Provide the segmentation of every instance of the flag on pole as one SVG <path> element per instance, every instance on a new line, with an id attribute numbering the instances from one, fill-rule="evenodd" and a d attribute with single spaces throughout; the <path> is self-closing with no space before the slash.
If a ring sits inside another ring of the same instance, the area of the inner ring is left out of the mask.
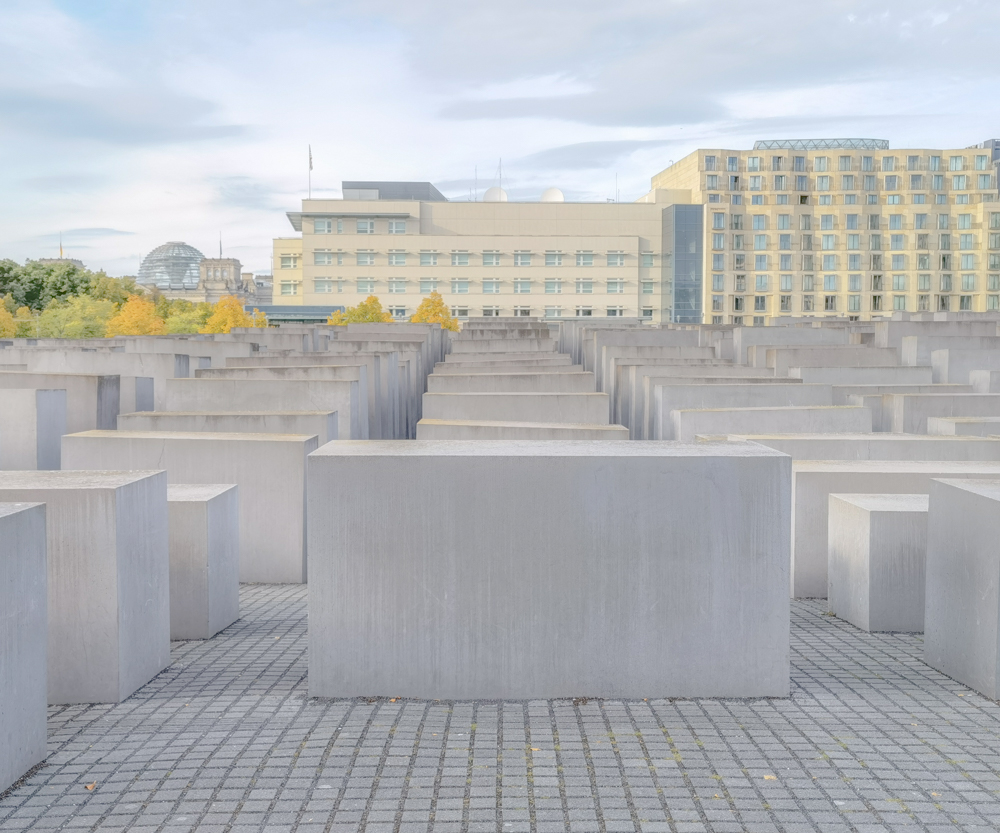
<path id="1" fill-rule="evenodd" d="M 309 145 L 309 170 L 312 171 L 313 169 L 313 159 L 311 149 L 311 145 Z"/>

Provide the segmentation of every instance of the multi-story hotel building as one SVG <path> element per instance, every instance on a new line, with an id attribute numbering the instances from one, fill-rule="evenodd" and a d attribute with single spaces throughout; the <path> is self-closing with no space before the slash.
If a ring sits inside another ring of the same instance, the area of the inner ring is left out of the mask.
<path id="1" fill-rule="evenodd" d="M 342 200 L 307 199 L 288 219 L 301 236 L 274 240 L 274 304 L 354 306 L 373 293 L 396 318 L 407 318 L 429 292 L 440 291 L 455 316 L 629 316 L 656 322 L 766 324 L 785 316 L 845 316 L 865 320 L 898 311 L 1000 310 L 1000 202 L 997 197 L 997 140 L 963 150 L 890 150 L 885 140 L 758 141 L 753 150 L 699 150 L 652 177 L 652 191 L 634 203 L 566 203 L 557 189 L 546 191 L 539 202 L 508 202 L 501 189 L 491 188 L 483 202 L 450 202 L 429 183 L 344 182 Z"/>
<path id="2" fill-rule="evenodd" d="M 1000 203 L 997 198 L 997 140 L 966 149 L 940 150 L 914 149 L 892 150 L 884 140 L 833 140 L 756 142 L 753 150 L 700 149 L 653 177 L 653 189 L 690 189 L 691 201 L 705 206 L 704 314 L 706 323 L 765 324 L 780 316 L 847 316 L 864 320 L 898 311 L 1000 310 Z"/>

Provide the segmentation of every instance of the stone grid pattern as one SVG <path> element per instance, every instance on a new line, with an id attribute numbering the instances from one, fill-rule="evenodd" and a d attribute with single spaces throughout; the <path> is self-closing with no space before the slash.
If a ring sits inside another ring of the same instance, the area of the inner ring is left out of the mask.
<path id="1" fill-rule="evenodd" d="M 0 798 L 0 831 L 50 830 L 231 833 L 247 831 L 650 831 L 983 831 L 1000 829 L 1000 706 L 923 665 L 919 636 L 866 634 L 825 614 L 825 602 L 792 602 L 792 698 L 775 700 L 449 702 L 393 700 L 317 701 L 306 697 L 305 587 L 256 585 L 242 588 L 243 619 L 210 641 L 173 643 L 173 665 L 122 704 L 50 708 L 48 763 Z"/>

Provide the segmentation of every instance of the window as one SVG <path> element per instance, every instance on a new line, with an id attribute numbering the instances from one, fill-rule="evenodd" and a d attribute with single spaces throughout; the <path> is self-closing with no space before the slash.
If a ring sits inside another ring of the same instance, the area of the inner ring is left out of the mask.
<path id="1" fill-rule="evenodd" d="M 515 317 L 526 317 L 530 316 L 531 311 L 529 307 L 515 306 L 513 309 L 513 313 Z"/>
<path id="2" fill-rule="evenodd" d="M 716 193 L 710 193 L 708 196 L 708 203 L 717 203 L 721 202 L 721 196 Z"/>
<path id="3" fill-rule="evenodd" d="M 767 291 L 768 285 L 768 276 L 759 274 L 760 275 L 756 275 L 756 279 L 755 286 L 757 291 Z"/>
<path id="4" fill-rule="evenodd" d="M 895 295 L 893 298 L 893 309 L 899 311 L 906 311 L 906 296 L 899 295 Z"/>
<path id="5" fill-rule="evenodd" d="M 885 190 L 893 191 L 899 189 L 899 176 L 892 175 L 885 177 Z"/>
<path id="6" fill-rule="evenodd" d="M 730 219 L 731 229 L 736 230 L 742 230 L 744 227 L 744 215 L 740 214 L 733 214 Z M 1000 228 L 1000 222 L 998 222 L 995 228 Z M 1000 217 L 1000 212 L 994 216 Z"/>
<path id="7" fill-rule="evenodd" d="M 781 295 L 779 298 L 779 312 L 792 312 L 792 295 Z"/>
<path id="8" fill-rule="evenodd" d="M 648 307 L 641 310 L 641 318 L 646 319 L 652 319 L 653 315 L 653 309 Z"/>
<path id="9" fill-rule="evenodd" d="M 403 294 L 406 290 L 406 279 L 388 279 L 388 292 L 391 294 Z"/>
<path id="10" fill-rule="evenodd" d="M 375 291 L 375 281 L 372 279 L 358 279 L 356 282 L 356 291 L 361 294 L 373 294 Z"/>
<path id="11" fill-rule="evenodd" d="M 780 234 L 779 237 L 779 249 L 784 250 L 791 250 L 791 234 Z"/>
<path id="12" fill-rule="evenodd" d="M 891 268 L 896 270 L 906 269 L 905 259 L 905 255 L 899 254 L 893 254 L 891 257 Z"/>
<path id="13" fill-rule="evenodd" d="M 733 299 L 733 310 L 738 312 L 740 311 L 744 311 L 745 307 L 745 299 L 740 296 L 734 296 Z"/>
<path id="14" fill-rule="evenodd" d="M 988 291 L 1000 291 L 1000 274 L 990 274 L 988 277 Z"/>
<path id="15" fill-rule="evenodd" d="M 910 176 L 910 189 L 918 190 L 923 188 L 923 176 L 919 174 L 915 174 Z"/>
<path id="16" fill-rule="evenodd" d="M 483 306 L 483 317 L 499 317 L 500 312 L 500 308 L 495 306 Z"/>
<path id="17" fill-rule="evenodd" d="M 332 293 L 334 290 L 334 281 L 331 279 L 316 279 L 314 282 L 314 292 L 322 294 Z"/>
<path id="18" fill-rule="evenodd" d="M 893 275 L 893 283 L 892 287 L 894 291 L 906 291 L 907 287 L 906 275 L 895 274 L 897 275 Z"/>
<path id="19" fill-rule="evenodd" d="M 830 177 L 825 175 L 821 176 L 816 176 L 816 188 L 821 191 L 825 191 L 830 189 Z"/>
<path id="20" fill-rule="evenodd" d="M 877 194 L 870 194 L 866 196 L 866 203 L 869 205 L 877 205 L 879 201 Z"/>
<path id="21" fill-rule="evenodd" d="M 725 229 L 725 213 L 713 213 L 713 220 L 712 229 Z"/>
<path id="22" fill-rule="evenodd" d="M 819 200 L 819 205 L 832 205 L 832 196 L 827 194 L 828 195 L 820 195 Z"/>
<path id="23" fill-rule="evenodd" d="M 969 178 L 965 175 L 957 175 L 953 177 L 953 189 L 958 190 L 966 190 L 968 186 L 967 182 Z"/>
<path id="24" fill-rule="evenodd" d="M 375 261 L 375 255 L 373 251 L 369 250 L 359 250 L 356 254 L 356 264 L 359 266 L 367 266 L 374 265 Z"/>
<path id="25" fill-rule="evenodd" d="M 641 254 L 641 266 L 647 268 L 653 267 L 653 260 L 654 256 L 653 253 L 648 252 Z"/>
<path id="26" fill-rule="evenodd" d="M 388 254 L 388 265 L 393 266 L 406 266 L 406 253 L 401 251 L 394 251 L 390 250 Z"/>
<path id="27" fill-rule="evenodd" d="M 331 251 L 321 250 L 314 251 L 314 265 L 333 265 L 333 254 Z"/>
<path id="28" fill-rule="evenodd" d="M 641 294 L 652 294 L 654 290 L 654 281 L 641 281 Z"/>
<path id="29" fill-rule="evenodd" d="M 988 174 L 979 174 L 978 177 L 978 186 L 977 186 L 979 190 L 987 190 L 992 188 L 992 177 Z"/>
<path id="30" fill-rule="evenodd" d="M 948 296 L 940 295 L 938 297 L 938 311 L 949 311 L 950 305 L 950 300 Z"/>
<path id="31" fill-rule="evenodd" d="M 419 283 L 419 290 L 421 294 L 428 294 L 437 290 L 438 281 L 435 279 L 421 279 Z"/>
<path id="32" fill-rule="evenodd" d="M 855 190 L 856 186 L 855 181 L 855 176 L 852 174 L 848 175 L 842 175 L 842 190 Z"/>
<path id="33" fill-rule="evenodd" d="M 837 291 L 837 275 L 824 275 L 824 290 L 829 292 L 833 292 Z"/>
<path id="34" fill-rule="evenodd" d="M 298 287 L 297 283 L 289 281 L 281 281 L 280 294 L 283 296 L 289 296 L 298 294 Z"/>
<path id="35" fill-rule="evenodd" d="M 801 191 L 805 191 L 809 190 L 808 181 L 808 177 L 804 175 L 796 175 L 796 190 Z"/>
<path id="36" fill-rule="evenodd" d="M 962 291 L 975 291 L 975 274 L 962 274 Z"/>
<path id="37" fill-rule="evenodd" d="M 932 190 L 939 191 L 944 189 L 944 179 L 943 175 L 938 174 L 932 176 Z M 941 202 L 941 198 L 945 195 L 938 195 L 938 201 Z"/>
<path id="38" fill-rule="evenodd" d="M 766 311 L 766 306 L 767 296 L 754 296 L 754 312 Z"/>
<path id="39" fill-rule="evenodd" d="M 725 235 L 721 233 L 716 233 L 712 235 L 712 248 L 718 250 L 724 248 L 724 243 Z"/>
<path id="40" fill-rule="evenodd" d="M 836 311 L 837 307 L 837 296 L 826 295 L 824 298 L 824 311 Z"/>
<path id="41" fill-rule="evenodd" d="M 861 295 L 848 295 L 848 312 L 859 312 L 861 309 Z"/>
<path id="42" fill-rule="evenodd" d="M 865 175 L 863 179 L 863 186 L 864 190 L 868 191 L 872 191 L 877 190 L 877 178 L 873 175 Z"/>
<path id="43" fill-rule="evenodd" d="M 484 251 L 482 255 L 482 265 L 485 267 L 494 267 L 500 265 L 500 253 L 497 251 Z"/>
<path id="44" fill-rule="evenodd" d="M 804 172 L 806 169 L 806 157 L 800 156 L 796 156 L 793 160 L 793 170 L 799 172 Z"/>
<path id="45" fill-rule="evenodd" d="M 469 290 L 469 281 L 461 279 L 453 279 L 451 282 L 451 290 L 452 294 L 468 294 Z"/>
<path id="46" fill-rule="evenodd" d="M 792 291 L 793 285 L 792 287 L 793 276 L 789 274 L 782 274 L 779 279 L 780 290 L 786 292 Z"/>
<path id="47" fill-rule="evenodd" d="M 464 306 L 462 307 L 451 307 L 450 312 L 452 317 L 461 319 L 468 318 L 469 314 L 469 308 Z"/>
<path id="48" fill-rule="evenodd" d="M 712 254 L 712 268 L 715 270 L 724 270 L 724 254 Z"/>
<path id="49" fill-rule="evenodd" d="M 951 156 L 949 159 L 949 171 L 960 171 L 964 169 L 964 157 L 960 156 Z"/>
<path id="50" fill-rule="evenodd" d="M 882 311 L 883 308 L 882 301 L 883 300 L 881 295 L 873 295 L 871 299 L 871 307 L 872 311 Z"/>
<path id="51" fill-rule="evenodd" d="M 765 254 L 755 255 L 755 271 L 766 271 L 768 268 L 768 256 Z"/>
<path id="52" fill-rule="evenodd" d="M 593 267 L 593 252 L 588 252 L 580 251 L 576 253 L 576 267 Z"/>
<path id="53" fill-rule="evenodd" d="M 624 280 L 609 280 L 607 283 L 607 294 L 624 294 Z"/>
<path id="54" fill-rule="evenodd" d="M 323 233 L 332 233 L 333 229 L 333 224 L 331 219 L 316 219 L 313 221 L 314 233 L 318 234 Z"/>
<path id="55" fill-rule="evenodd" d="M 861 280 L 862 276 L 859 274 L 850 274 L 849 277 L 849 291 L 856 292 L 861 291 Z"/>
<path id="56" fill-rule="evenodd" d="M 972 311 L 972 296 L 962 295 L 964 296 L 960 296 L 960 305 L 959 309 L 962 311 Z"/>
<path id="57" fill-rule="evenodd" d="M 734 269 L 741 270 L 745 268 L 746 255 L 738 253 L 734 255 Z M 739 235 L 734 237 L 734 248 L 736 248 L 736 238 L 743 238 Z"/>
<path id="58" fill-rule="evenodd" d="M 848 270 L 854 270 L 861 269 L 861 254 L 848 254 Z"/>
<path id="59" fill-rule="evenodd" d="M 713 291 L 724 291 L 724 276 L 721 274 L 712 274 L 712 287 Z"/>
<path id="60" fill-rule="evenodd" d="M 738 292 L 742 292 L 746 290 L 746 275 L 734 275 L 734 291 Z"/>
<path id="61" fill-rule="evenodd" d="M 562 260 L 563 256 L 561 252 L 551 251 L 547 251 L 545 254 L 545 266 L 562 266 Z"/>
<path id="62" fill-rule="evenodd" d="M 762 177 L 758 175 L 754 176 L 749 176 L 749 190 L 754 191 L 758 191 L 762 190 Z"/>
<path id="63" fill-rule="evenodd" d="M 531 264 L 531 252 L 520 251 L 514 253 L 514 266 L 519 267 L 529 267 Z"/>
<path id="64" fill-rule="evenodd" d="M 727 171 L 732 172 L 739 172 L 739 162 L 738 157 L 733 156 L 729 156 L 727 159 Z"/>
<path id="65" fill-rule="evenodd" d="M 578 306 L 575 310 L 575 315 L 578 317 L 584 317 L 593 316 L 593 311 L 591 307 Z"/>
<path id="66" fill-rule="evenodd" d="M 837 259 L 837 255 L 823 255 L 823 264 L 822 268 L 825 270 L 834 270 L 838 268 Z"/>
<path id="67" fill-rule="evenodd" d="M 779 257 L 779 268 L 782 270 L 790 270 L 793 268 L 792 263 L 792 256 L 789 254 L 781 254 Z"/>
<path id="68" fill-rule="evenodd" d="M 932 155 L 929 159 L 929 169 L 932 171 L 936 171 L 941 169 L 941 157 Z"/>
<path id="69" fill-rule="evenodd" d="M 974 234 L 959 234 L 959 246 L 960 250 L 969 250 L 975 248 L 974 243 Z"/>
<path id="70" fill-rule="evenodd" d="M 625 257 L 624 252 L 609 252 L 607 255 L 607 267 L 623 267 L 625 264 Z M 713 235 L 719 238 L 719 244 L 716 248 L 723 248 L 724 234 Z M 719 227 L 724 229 L 724 225 Z"/>
<path id="71" fill-rule="evenodd" d="M 918 290 L 923 291 L 929 291 L 931 287 L 931 274 L 920 274 L 918 277 Z"/>
<path id="72" fill-rule="evenodd" d="M 926 195 L 922 194 L 915 194 L 912 198 L 913 204 L 921 204 L 921 205 L 926 203 Z"/>
<path id="73" fill-rule="evenodd" d="M 456 251 L 451 253 L 451 266 L 465 267 L 469 266 L 469 253 L 462 251 Z"/>
<path id="74" fill-rule="evenodd" d="M 483 294 L 500 294 L 500 280 L 484 280 L 482 283 L 482 290 Z"/>
<path id="75" fill-rule="evenodd" d="M 514 294 L 529 294 L 531 291 L 531 280 L 515 280 L 513 283 L 513 288 Z"/>
<path id="76" fill-rule="evenodd" d="M 609 317 L 622 317 L 624 314 L 624 307 L 606 307 L 606 315 Z"/>
<path id="77" fill-rule="evenodd" d="M 751 200 L 751 205 L 761 205 L 765 204 L 764 195 L 752 195 Z"/>
<path id="78" fill-rule="evenodd" d="M 952 260 L 950 254 L 942 254 L 940 257 L 940 269 L 952 269 Z"/>
<path id="79" fill-rule="evenodd" d="M 394 319 L 401 319 L 406 318 L 407 314 L 406 307 L 398 306 L 388 306 L 388 312 L 392 315 Z"/>
<path id="80" fill-rule="evenodd" d="M 406 234 L 406 222 L 401 220 L 390 220 L 388 223 L 388 234 Z"/>
<path id="81" fill-rule="evenodd" d="M 747 171 L 760 171 L 760 157 L 752 156 L 747 158 Z"/>
<path id="82" fill-rule="evenodd" d="M 358 234 L 374 234 L 375 231 L 374 226 L 375 225 L 373 220 L 357 220 L 356 229 Z"/>
<path id="83" fill-rule="evenodd" d="M 871 287 L 872 291 L 881 291 L 883 288 L 883 275 L 873 275 L 871 279 Z"/>
<path id="84" fill-rule="evenodd" d="M 930 311 L 930 295 L 919 295 L 917 299 L 917 307 L 918 311 Z"/>
<path id="85" fill-rule="evenodd" d="M 282 254 L 280 257 L 280 268 L 285 269 L 296 269 L 299 265 L 299 256 L 294 254 Z"/>
<path id="86" fill-rule="evenodd" d="M 719 186 L 718 184 L 719 178 L 717 174 L 710 174 L 706 176 L 706 190 L 718 190 Z"/>
<path id="87" fill-rule="evenodd" d="M 731 205 L 742 205 L 742 196 L 737 194 L 731 195 Z M 733 180 L 738 180 L 738 177 L 732 177 Z"/>
<path id="88" fill-rule="evenodd" d="M 802 312 L 810 312 L 814 310 L 814 296 L 810 295 L 802 295 Z"/>
<path id="89" fill-rule="evenodd" d="M 576 294 L 592 294 L 593 290 L 593 282 L 590 280 L 576 280 Z"/>
<path id="90" fill-rule="evenodd" d="M 1000 269 L 1000 254 L 990 253 L 988 256 L 988 268 L 993 269 Z"/>
<path id="91" fill-rule="evenodd" d="M 847 250 L 860 250 L 860 234 L 847 234 Z"/>
<path id="92" fill-rule="evenodd" d="M 822 250 L 832 250 L 836 248 L 836 235 L 830 234 L 824 234 L 822 237 Z"/>
<path id="93" fill-rule="evenodd" d="M 787 190 L 787 177 L 784 175 L 775 175 L 773 179 L 774 179 L 774 190 L 779 191 Z"/>
<path id="94" fill-rule="evenodd" d="M 952 276 L 949 274 L 942 274 L 940 277 L 940 281 L 939 286 L 941 292 L 950 292 L 952 289 Z"/>
<path id="95" fill-rule="evenodd" d="M 706 155 L 705 158 L 705 171 L 716 171 L 716 156 L 712 155 Z"/>
<path id="96" fill-rule="evenodd" d="M 960 268 L 964 270 L 971 270 L 976 268 L 975 261 L 975 254 L 961 254 L 960 259 L 961 263 Z"/>
<path id="97" fill-rule="evenodd" d="M 420 267 L 437 266 L 438 256 L 437 252 L 420 252 Z"/>
<path id="98" fill-rule="evenodd" d="M 724 307 L 723 306 L 724 296 L 720 295 L 713 295 L 711 301 L 712 311 L 723 311 Z"/>
<path id="99" fill-rule="evenodd" d="M 905 248 L 905 235 L 899 234 L 892 234 L 890 237 L 890 250 L 899 250 Z"/>

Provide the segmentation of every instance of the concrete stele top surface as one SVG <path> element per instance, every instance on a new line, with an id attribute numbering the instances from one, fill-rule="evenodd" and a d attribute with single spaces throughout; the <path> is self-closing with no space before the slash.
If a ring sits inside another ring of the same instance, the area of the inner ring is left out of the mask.
<path id="1" fill-rule="evenodd" d="M 82 489 L 113 489 L 142 480 L 150 476 L 162 473 L 160 470 L 110 471 L 84 470 L 80 471 L 0 471 L 0 490 L 19 489 L 77 490 Z"/>
<path id="2" fill-rule="evenodd" d="M 941 478 L 937 481 L 993 500 L 1000 501 L 1000 479 L 965 480 Z"/>
<path id="3" fill-rule="evenodd" d="M 885 460 L 793 460 L 793 473 L 826 472 L 860 472 L 914 473 L 939 472 L 958 475 L 968 473 L 996 473 L 1000 476 L 1000 462 L 962 461 L 907 461 Z"/>
<path id="4" fill-rule="evenodd" d="M 614 457 L 785 457 L 789 456 L 761 445 L 720 443 L 691 444 L 668 441 L 625 442 L 613 440 L 384 440 L 345 440 L 326 444 L 309 456 L 352 457 L 382 456 L 409 457 Z M 1000 473 L 1000 463 L 996 467 Z"/>
<path id="5" fill-rule="evenodd" d="M 835 498 L 854 505 L 871 512 L 928 512 L 929 495 L 925 494 L 835 494 L 831 493 L 830 498 Z"/>
<path id="6" fill-rule="evenodd" d="M 168 489 L 168 502 L 206 502 L 226 492 L 237 488 L 237 484 L 169 484 Z"/>
<path id="7" fill-rule="evenodd" d="M 271 442 L 292 442 L 301 443 L 318 435 L 312 434 L 249 433 L 227 432 L 136 431 L 108 430 L 96 429 L 65 435 L 65 437 L 90 438 L 139 439 L 186 440 L 207 442 L 226 441 Z"/>
<path id="8" fill-rule="evenodd" d="M 509 426 L 537 428 L 548 428 L 553 427 L 573 429 L 623 429 L 622 425 L 598 423 L 565 423 L 483 420 L 453 420 L 422 418 L 417 424 L 476 426 L 487 426 L 491 427 L 502 426 Z"/>
<path id="9" fill-rule="evenodd" d="M 873 432 L 875 433 L 828 433 L 794 434 L 789 433 L 779 434 L 736 434 L 720 435 L 725 439 L 732 441 L 745 441 L 758 442 L 771 440 L 820 441 L 829 441 L 833 440 L 845 442 L 853 441 L 870 442 L 918 442 L 955 441 L 966 442 L 970 440 L 978 443 L 992 439 L 973 435 L 935 435 Z"/>
<path id="10" fill-rule="evenodd" d="M 328 416 L 337 411 L 302 411 L 298 410 L 280 411 L 273 411 L 262 410 L 258 411 L 145 411 L 122 414 L 118 417 L 127 416 L 152 417 L 156 418 L 178 416 L 218 417 L 263 416 Z"/>
<path id="11" fill-rule="evenodd" d="M 24 502 L 10 503 L 0 502 L 0 518 L 6 517 L 34 507 L 44 505 L 43 503 L 31 502 Z"/>
<path id="12" fill-rule="evenodd" d="M 941 417 L 935 418 L 950 422 L 966 424 L 993 423 L 1000 423 L 1000 417 L 981 416 L 977 417 L 962 417 L 951 416 L 947 417 Z"/>
<path id="13" fill-rule="evenodd" d="M 824 411 L 845 410 L 857 411 L 862 409 L 862 406 L 805 405 L 795 406 L 764 406 L 744 407 L 737 405 L 729 407 L 713 408 L 670 409 L 682 412 L 691 411 L 705 412 L 722 411 L 726 412 L 737 411 L 760 411 L 764 412 L 785 411 L 793 411 L 798 412 L 820 410 Z M 870 438 L 872 435 L 860 435 Z M 833 436 L 832 434 L 822 436 Z"/>

